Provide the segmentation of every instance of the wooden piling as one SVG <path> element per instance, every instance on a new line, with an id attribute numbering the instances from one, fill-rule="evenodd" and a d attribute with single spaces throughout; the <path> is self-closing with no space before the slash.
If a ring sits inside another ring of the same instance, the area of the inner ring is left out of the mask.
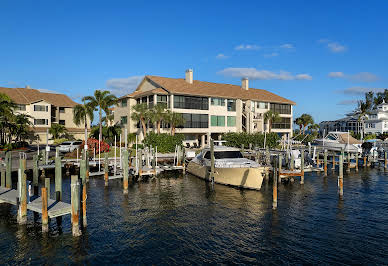
<path id="1" fill-rule="evenodd" d="M 19 200 L 18 221 L 19 224 L 25 224 L 27 221 L 27 189 L 26 185 L 27 179 L 24 166 L 25 166 L 24 162 L 27 160 L 23 159 L 22 159 L 20 163 L 21 168 L 19 169 L 18 176 L 18 183 L 19 196 L 20 196 Z"/>
<path id="2" fill-rule="evenodd" d="M 12 154 L 10 151 L 6 153 L 6 159 L 6 188 L 9 188 L 9 190 L 12 186 Z"/>
<path id="3" fill-rule="evenodd" d="M 387 152 L 384 152 L 384 168 L 387 169 L 388 163 L 388 156 Z"/>
<path id="4" fill-rule="evenodd" d="M 183 151 L 182 157 L 182 159 L 183 173 L 187 172 L 186 171 L 186 155 L 185 148 L 183 148 L 182 153 Z M 156 160 L 155 161 L 156 163 Z"/>
<path id="5" fill-rule="evenodd" d="M 81 158 L 79 170 L 80 176 L 81 179 L 83 184 L 87 182 L 86 175 L 87 177 L 87 172 L 86 167 L 87 169 L 87 164 L 86 160 L 82 159 Z"/>
<path id="6" fill-rule="evenodd" d="M 363 167 L 367 167 L 367 159 L 365 155 L 364 154 L 363 161 Z"/>
<path id="7" fill-rule="evenodd" d="M 51 178 L 47 177 L 45 179 L 45 186 L 47 190 L 47 195 L 49 199 L 50 197 L 51 194 L 49 193 L 51 192 L 50 189 L 50 179 Z"/>
<path id="8" fill-rule="evenodd" d="M 328 152 L 326 148 L 324 151 L 324 176 L 327 176 L 327 162 Z"/>
<path id="9" fill-rule="evenodd" d="M 343 195 L 343 155 L 342 152 L 339 158 L 339 171 L 338 182 L 339 192 L 339 196 L 342 197 Z"/>
<path id="10" fill-rule="evenodd" d="M 62 167 L 61 158 L 59 155 L 59 148 L 57 148 L 56 153 L 57 156 L 55 158 L 55 185 L 56 201 L 61 201 L 62 199 Z"/>
<path id="11" fill-rule="evenodd" d="M 213 139 L 211 139 L 210 144 L 211 163 L 210 172 L 210 179 L 212 182 L 213 185 L 214 183 L 214 179 L 215 165 L 214 148 L 214 143 Z M 244 148 L 242 144 L 242 149 Z"/>
<path id="12" fill-rule="evenodd" d="M 276 159 L 275 159 L 273 175 L 273 200 L 272 209 L 275 210 L 277 209 L 277 187 L 278 183 L 277 179 L 278 175 L 276 167 Z"/>
<path id="13" fill-rule="evenodd" d="M 38 159 L 38 155 L 34 155 L 33 158 L 33 187 L 34 195 L 37 196 L 38 196 L 39 180 L 39 176 Z"/>
<path id="14" fill-rule="evenodd" d="M 90 169 L 89 158 L 89 154 L 88 149 L 85 153 L 86 168 L 85 169 L 86 173 L 85 177 L 86 175 L 86 182 L 89 182 Z"/>
<path id="15" fill-rule="evenodd" d="M 153 175 L 156 177 L 157 173 L 156 166 L 156 150 L 154 150 L 152 164 L 153 171 Z"/>
<path id="16" fill-rule="evenodd" d="M 128 186 L 129 168 L 129 161 L 128 163 L 129 157 L 128 151 L 126 148 L 123 152 L 123 192 L 124 194 L 128 194 Z"/>
<path id="17" fill-rule="evenodd" d="M 278 175 L 277 182 L 281 183 L 281 174 L 282 164 L 283 158 L 282 154 L 279 154 L 278 161 L 278 172 L 277 170 Z"/>
<path id="18" fill-rule="evenodd" d="M 293 171 L 294 169 L 294 164 L 295 166 L 294 162 L 295 164 L 294 156 L 292 151 L 291 149 L 290 164 L 290 170 Z"/>
<path id="19" fill-rule="evenodd" d="M 1 187 L 5 187 L 6 173 L 6 172 L 5 168 L 1 168 L 1 182 L 0 180 L 1 184 Z"/>
<path id="20" fill-rule="evenodd" d="M 300 184 L 304 184 L 304 162 L 305 164 L 304 160 L 305 162 L 304 157 L 304 151 L 303 149 L 299 152 L 301 152 L 301 164 L 300 168 L 301 172 L 301 177 Z"/>
<path id="21" fill-rule="evenodd" d="M 334 172 L 336 163 L 335 160 L 336 154 L 334 150 L 332 157 L 332 169 Z"/>
<path id="22" fill-rule="evenodd" d="M 72 175 L 71 178 L 71 205 L 72 209 L 71 213 L 72 231 L 73 236 L 80 236 L 81 232 L 79 226 L 79 185 L 78 176 L 76 175 Z"/>
<path id="23" fill-rule="evenodd" d="M 47 189 L 44 187 L 41 188 L 42 207 L 42 217 L 41 215 L 42 223 L 42 232 L 44 233 L 48 232 L 48 196 Z"/>
<path id="24" fill-rule="evenodd" d="M 270 165 L 270 160 L 271 162 L 270 157 L 269 147 L 266 147 L 266 164 L 267 166 Z"/>
<path id="25" fill-rule="evenodd" d="M 87 196 L 86 183 L 83 183 L 82 186 L 82 213 L 83 223 L 83 227 L 87 227 L 87 221 L 86 204 Z"/>
<path id="26" fill-rule="evenodd" d="M 358 172 L 359 168 L 358 170 L 359 162 L 359 153 L 358 152 L 355 154 L 356 158 L 355 167 L 355 171 Z"/>
<path id="27" fill-rule="evenodd" d="M 350 170 L 351 164 L 350 166 L 351 162 L 351 156 L 350 158 L 351 155 L 349 151 L 347 154 L 347 164 L 348 162 L 346 172 L 349 173 L 350 171 Z"/>
<path id="28" fill-rule="evenodd" d="M 108 156 L 107 152 L 106 154 L 105 152 L 104 168 L 104 175 L 105 187 L 107 187 L 108 186 L 109 174 Z"/>

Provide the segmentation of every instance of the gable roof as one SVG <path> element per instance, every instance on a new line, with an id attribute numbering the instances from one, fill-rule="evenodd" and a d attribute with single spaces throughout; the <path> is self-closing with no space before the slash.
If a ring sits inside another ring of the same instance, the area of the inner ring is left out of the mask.
<path id="1" fill-rule="evenodd" d="M 297 103 L 270 92 L 262 89 L 258 89 L 250 88 L 246 90 L 237 85 L 218 83 L 209 82 L 194 80 L 191 85 L 182 78 L 170 78 L 155 76 L 145 76 L 144 80 L 148 80 L 161 87 L 155 90 L 163 89 L 173 94 L 204 96 L 218 97 L 235 99 L 250 100 L 254 100 L 266 102 L 283 103 L 294 105 Z M 129 97 L 137 97 L 145 92 L 138 91 L 140 84 L 136 91 L 126 96 Z M 146 92 L 154 92 L 154 90 Z"/>
<path id="2" fill-rule="evenodd" d="M 67 95 L 54 93 L 45 93 L 35 89 L 23 88 L 10 88 L 0 87 L 0 93 L 3 93 L 7 95 L 17 104 L 29 104 L 43 100 L 55 106 L 62 107 L 74 107 L 77 103 L 70 99 Z"/>

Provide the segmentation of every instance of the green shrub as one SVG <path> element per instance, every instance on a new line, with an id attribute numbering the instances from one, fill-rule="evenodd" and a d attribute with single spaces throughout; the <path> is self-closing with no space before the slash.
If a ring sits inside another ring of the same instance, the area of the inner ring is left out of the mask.
<path id="1" fill-rule="evenodd" d="M 302 134 L 298 135 L 293 139 L 297 141 L 302 141 L 303 144 L 308 144 L 310 141 L 310 143 L 314 141 L 313 140 L 318 138 L 318 133 L 316 132 L 312 132 L 314 133 L 308 134 L 306 137 L 306 134 Z"/>
<path id="2" fill-rule="evenodd" d="M 258 147 L 263 148 L 264 146 L 264 141 L 265 137 L 263 133 L 256 133 L 252 134 L 244 133 L 227 133 L 223 135 L 223 139 L 227 141 L 227 145 L 229 146 L 236 147 L 240 148 L 242 144 L 245 147 L 249 147 L 249 143 L 253 145 L 253 147 Z M 280 139 L 278 134 L 273 132 L 271 133 L 267 133 L 266 136 L 266 146 L 272 148 L 276 147 L 278 144 L 278 140 Z"/>
<path id="3" fill-rule="evenodd" d="M 178 145 L 182 146 L 182 143 L 184 139 L 184 135 L 182 134 L 176 134 L 173 136 L 168 134 L 162 133 L 163 134 L 158 134 L 151 132 L 146 137 L 143 141 L 144 146 L 153 147 L 157 146 L 158 152 L 165 153 L 174 152 L 175 150 L 176 145 Z"/>

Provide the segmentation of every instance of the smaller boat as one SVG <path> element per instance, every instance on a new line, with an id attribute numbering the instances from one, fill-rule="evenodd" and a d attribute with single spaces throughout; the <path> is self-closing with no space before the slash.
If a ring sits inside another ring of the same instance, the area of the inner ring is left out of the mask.
<path id="1" fill-rule="evenodd" d="M 362 152 L 362 150 L 361 146 L 362 142 L 354 138 L 347 132 L 329 132 L 326 137 L 319 139 L 314 140 L 313 144 L 325 148 L 329 150 L 341 151 L 343 149 L 344 151 L 355 152 Z"/>
<path id="2" fill-rule="evenodd" d="M 265 167 L 260 165 L 256 162 L 243 157 L 243 156 L 239 149 L 225 146 L 214 146 L 215 168 L 214 182 L 221 184 L 250 189 L 260 190 L 264 175 L 269 171 L 269 167 Z M 188 164 L 186 170 L 190 173 L 203 179 L 210 181 L 211 157 L 210 148 L 205 148 L 192 160 Z"/>

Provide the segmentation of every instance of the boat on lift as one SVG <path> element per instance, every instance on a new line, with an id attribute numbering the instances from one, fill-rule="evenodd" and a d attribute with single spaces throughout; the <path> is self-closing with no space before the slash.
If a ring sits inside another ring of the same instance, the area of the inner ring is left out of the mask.
<path id="1" fill-rule="evenodd" d="M 352 152 L 362 152 L 362 146 L 361 148 L 362 143 L 361 141 L 354 138 L 348 133 L 350 132 L 329 132 L 324 138 L 318 139 L 313 140 L 313 144 L 324 148 L 328 150 L 340 151 L 342 150 Z"/>

